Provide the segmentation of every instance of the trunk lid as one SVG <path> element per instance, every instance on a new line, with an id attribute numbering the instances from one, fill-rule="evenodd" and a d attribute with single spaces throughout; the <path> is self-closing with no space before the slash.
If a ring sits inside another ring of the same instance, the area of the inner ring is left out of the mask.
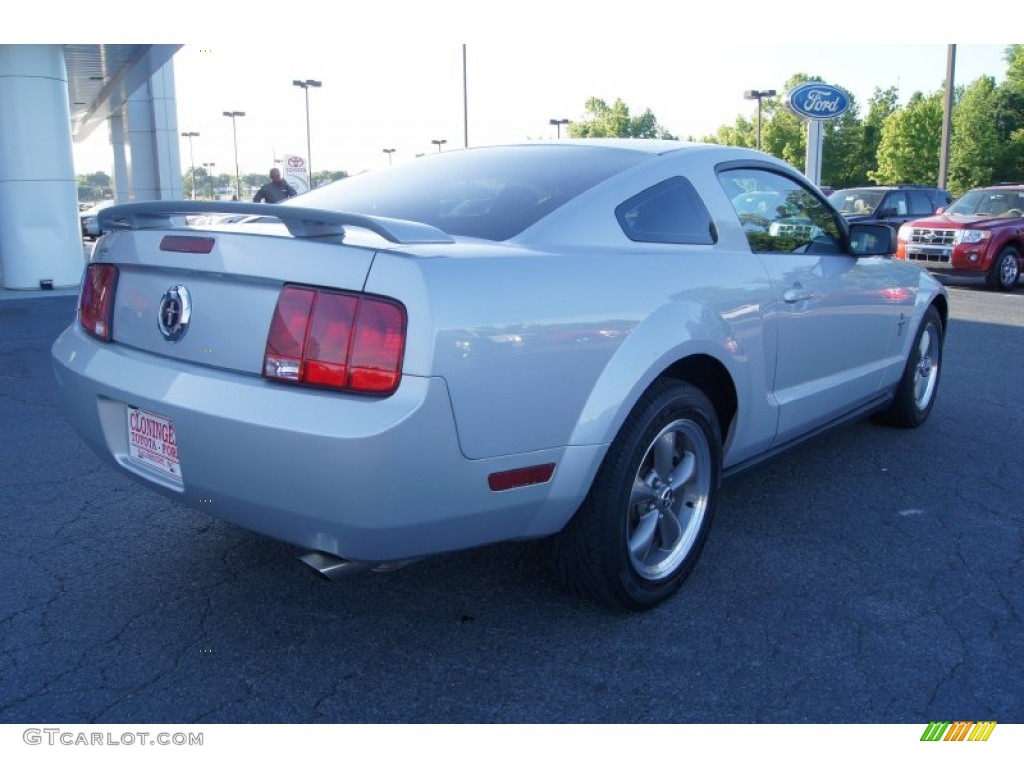
<path id="1" fill-rule="evenodd" d="M 398 222 L 279 206 L 243 204 L 215 205 L 185 201 L 129 204 L 104 210 L 105 226 L 112 231 L 97 243 L 91 262 L 115 265 L 118 271 L 111 330 L 113 343 L 166 358 L 257 376 L 261 374 L 268 332 L 281 289 L 286 284 L 299 284 L 358 292 L 363 290 L 377 250 L 398 242 L 444 242 L 444 233 L 409 222 Z M 235 213 L 259 213 L 263 222 L 185 226 L 181 214 L 223 212 L 228 207 Z"/>

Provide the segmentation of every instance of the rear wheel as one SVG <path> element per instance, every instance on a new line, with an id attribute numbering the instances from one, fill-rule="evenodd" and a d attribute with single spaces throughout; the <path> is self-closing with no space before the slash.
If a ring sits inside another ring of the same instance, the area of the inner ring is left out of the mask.
<path id="1" fill-rule="evenodd" d="M 1016 248 L 1007 245 L 999 254 L 986 277 L 987 282 L 990 287 L 997 290 L 1007 291 L 1011 290 L 1016 286 L 1020 273 L 1020 255 Z"/>
<path id="2" fill-rule="evenodd" d="M 881 414 L 879 421 L 899 427 L 919 427 L 928 417 L 936 399 L 941 369 L 943 342 L 943 326 L 938 311 L 933 307 L 929 307 L 917 331 L 895 398 L 887 411 Z"/>
<path id="3" fill-rule="evenodd" d="M 721 438 L 716 415 L 707 397 L 696 386 L 664 379 L 655 383 L 636 405 L 609 450 L 586 499 L 569 524 L 555 539 L 555 565 L 563 580 L 574 591 L 616 608 L 643 610 L 654 607 L 676 591 L 693 568 L 707 536 L 717 498 L 722 460 Z"/>

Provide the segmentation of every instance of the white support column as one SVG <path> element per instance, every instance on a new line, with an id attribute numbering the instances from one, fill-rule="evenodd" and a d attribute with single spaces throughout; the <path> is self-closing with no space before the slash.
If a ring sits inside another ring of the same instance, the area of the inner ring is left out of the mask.
<path id="1" fill-rule="evenodd" d="M 138 201 L 182 198 L 181 172 L 174 90 L 173 65 L 169 61 L 127 100 L 126 106 L 127 139 L 130 153 L 129 168 L 133 191 L 133 200 Z"/>
<path id="2" fill-rule="evenodd" d="M 128 170 L 131 180 L 131 200 L 139 202 L 160 199 L 158 181 L 150 85 L 149 80 L 130 96 L 125 105 L 126 142 L 128 149 Z"/>
<path id="3" fill-rule="evenodd" d="M 179 147 L 180 143 L 176 110 L 175 87 L 173 64 L 172 59 L 159 69 L 150 79 L 153 104 L 153 123 L 158 185 L 160 192 L 160 199 L 171 200 L 183 200 L 182 173 Z"/>
<path id="4" fill-rule="evenodd" d="M 1 45 L 0 50 L 0 165 L 0 258 L 3 288 L 12 289 L 39 289 L 45 280 L 56 288 L 78 286 L 83 270 L 83 251 L 77 209 L 77 185 L 74 173 L 67 79 L 62 47 L 58 45 Z"/>
<path id="5" fill-rule="evenodd" d="M 128 171 L 129 165 L 126 149 L 124 118 L 123 110 L 109 116 L 108 121 L 110 140 L 113 152 L 113 180 L 115 199 L 119 202 L 129 202 L 132 198 L 132 189 L 130 175 Z"/>

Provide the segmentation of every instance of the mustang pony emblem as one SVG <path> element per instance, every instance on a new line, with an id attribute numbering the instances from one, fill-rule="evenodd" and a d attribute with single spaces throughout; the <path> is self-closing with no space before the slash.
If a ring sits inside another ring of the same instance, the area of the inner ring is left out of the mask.
<path id="1" fill-rule="evenodd" d="M 187 331 L 191 316 L 191 299 L 188 289 L 183 285 L 176 285 L 168 289 L 161 298 L 159 306 L 158 319 L 158 326 L 161 333 L 167 341 L 175 342 L 180 340 Z"/>

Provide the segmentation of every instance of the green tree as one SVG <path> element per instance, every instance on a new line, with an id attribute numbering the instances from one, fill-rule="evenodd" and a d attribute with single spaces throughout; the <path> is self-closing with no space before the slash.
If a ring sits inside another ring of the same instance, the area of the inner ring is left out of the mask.
<path id="1" fill-rule="evenodd" d="M 868 103 L 868 111 L 862 123 L 862 142 L 859 160 L 863 176 L 863 180 L 855 184 L 866 184 L 869 179 L 869 174 L 877 169 L 877 162 L 878 149 L 881 142 L 882 130 L 885 120 L 898 109 L 898 89 L 892 86 L 883 90 L 876 87 Z"/>
<path id="2" fill-rule="evenodd" d="M 206 168 L 196 167 L 194 173 L 196 192 L 195 198 L 199 199 L 209 195 L 209 174 Z M 191 167 L 182 174 L 182 185 L 183 195 L 185 199 L 192 199 L 193 170 Z"/>
<path id="3" fill-rule="evenodd" d="M 1000 145 L 999 152 L 994 171 L 994 179 L 998 181 L 1011 181 L 1024 179 L 1024 45 L 1010 45 L 1005 51 L 1005 59 L 1008 65 L 1006 80 L 997 88 L 993 102 L 993 117 Z"/>
<path id="4" fill-rule="evenodd" d="M 714 135 L 702 137 L 702 142 L 730 146 L 754 148 L 756 145 L 756 118 L 751 120 L 739 114 L 732 126 L 720 126 Z"/>
<path id="5" fill-rule="evenodd" d="M 822 185 L 840 188 L 862 185 L 868 181 L 867 173 L 862 161 L 862 150 L 864 143 L 864 124 L 859 115 L 859 107 L 851 94 L 849 109 L 837 118 L 826 121 L 823 127 L 823 139 L 821 181 Z"/>
<path id="6" fill-rule="evenodd" d="M 313 176 L 314 183 L 313 186 L 318 187 L 325 184 L 345 178 L 349 175 L 346 171 L 329 171 L 325 170 L 315 172 Z"/>
<path id="7" fill-rule="evenodd" d="M 577 138 L 620 137 L 673 139 L 677 138 L 660 126 L 649 108 L 640 116 L 631 116 L 629 108 L 621 99 L 617 99 L 611 107 L 602 99 L 590 97 L 585 106 L 589 119 L 569 123 L 567 130 L 569 136 Z"/>
<path id="8" fill-rule="evenodd" d="M 111 179 L 109 175 L 102 171 L 98 171 L 84 175 L 84 183 L 95 187 L 104 188 L 111 188 Z"/>
<path id="9" fill-rule="evenodd" d="M 110 176 L 104 172 L 98 171 L 93 173 L 77 175 L 76 179 L 78 190 L 78 199 L 82 202 L 89 202 L 112 198 L 113 194 Z"/>
<path id="10" fill-rule="evenodd" d="M 996 123 L 992 119 L 996 98 L 995 79 L 984 75 L 972 83 L 964 90 L 954 109 L 952 117 L 952 135 L 955 139 L 951 141 L 948 181 L 948 189 L 955 197 L 974 187 L 990 184 L 995 180 L 996 169 L 1002 149 Z"/>
<path id="11" fill-rule="evenodd" d="M 765 100 L 762 133 L 762 150 L 789 163 L 797 168 L 805 168 L 807 130 L 805 121 L 785 107 L 783 96 Z M 823 82 L 821 77 L 798 73 L 785 82 L 784 92 L 791 90 L 806 82 Z"/>
<path id="12" fill-rule="evenodd" d="M 926 96 L 919 92 L 913 94 L 906 105 L 889 116 L 883 123 L 881 140 L 879 145 L 877 169 L 867 175 L 878 184 L 913 183 L 934 184 L 938 176 L 940 142 L 943 112 L 942 93 L 937 91 Z"/>
<path id="13" fill-rule="evenodd" d="M 265 173 L 249 173 L 241 175 L 241 183 L 243 195 L 245 194 L 247 188 L 254 187 L 258 188 L 269 181 L 269 176 Z"/>

